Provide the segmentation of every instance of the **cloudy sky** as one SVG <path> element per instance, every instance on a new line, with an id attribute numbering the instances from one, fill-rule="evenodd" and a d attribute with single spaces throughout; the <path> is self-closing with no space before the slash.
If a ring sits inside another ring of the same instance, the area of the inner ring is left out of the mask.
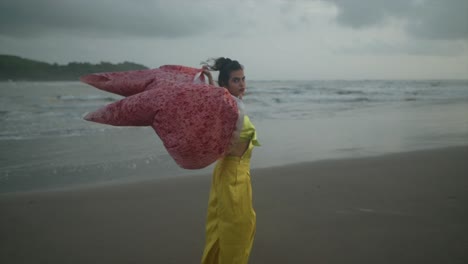
<path id="1" fill-rule="evenodd" d="M 0 0 L 0 54 L 11 54 L 29 58 L 62 64 L 72 61 L 91 62 L 108 61 L 113 62 L 132 61 L 151 67 L 157 67 L 164 64 L 181 64 L 198 67 L 201 61 L 211 57 L 227 56 L 239 60 L 246 68 L 246 75 L 251 79 L 442 79 L 468 79 L 468 0 L 240 0 L 234 1 L 212 0 Z"/>

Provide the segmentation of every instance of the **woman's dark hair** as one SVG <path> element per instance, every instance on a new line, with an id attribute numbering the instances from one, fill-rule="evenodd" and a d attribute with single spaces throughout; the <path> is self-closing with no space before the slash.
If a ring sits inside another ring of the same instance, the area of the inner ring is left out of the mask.
<path id="1" fill-rule="evenodd" d="M 238 61 L 229 59 L 230 58 L 219 57 L 219 58 L 208 60 L 207 62 L 201 63 L 207 66 L 210 70 L 219 71 L 218 80 L 218 82 L 219 86 L 224 86 L 228 84 L 230 75 L 231 72 L 234 71 L 243 69 L 243 67 Z M 212 65 L 209 64 L 209 61 L 213 61 Z"/>

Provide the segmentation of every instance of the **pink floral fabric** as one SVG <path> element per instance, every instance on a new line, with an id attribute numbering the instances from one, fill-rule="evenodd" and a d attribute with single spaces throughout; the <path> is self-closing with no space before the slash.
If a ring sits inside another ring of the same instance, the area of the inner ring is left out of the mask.
<path id="1" fill-rule="evenodd" d="M 174 83 L 192 83 L 196 75 L 200 73 L 202 69 L 200 69 L 177 65 L 165 65 L 155 69 L 131 71 L 119 72 L 111 72 L 99 73 L 82 76 L 80 80 L 99 89 L 124 96 L 130 96 L 151 89 L 159 87 L 157 86 L 170 88 Z M 203 75 L 201 75 L 202 80 L 203 82 Z"/>
<path id="2" fill-rule="evenodd" d="M 112 103 L 85 116 L 85 120 L 117 126 L 152 126 L 155 131 L 161 139 L 168 152 L 179 166 L 188 169 L 197 169 L 206 167 L 224 155 L 232 139 L 239 116 L 239 109 L 236 101 L 227 90 L 202 83 L 203 75 L 195 78 L 202 71 L 199 69 L 176 65 L 166 65 L 157 69 L 138 71 L 103 73 L 93 74 L 81 77 L 82 81 L 103 90 L 122 95 L 127 97 L 119 101 Z"/>

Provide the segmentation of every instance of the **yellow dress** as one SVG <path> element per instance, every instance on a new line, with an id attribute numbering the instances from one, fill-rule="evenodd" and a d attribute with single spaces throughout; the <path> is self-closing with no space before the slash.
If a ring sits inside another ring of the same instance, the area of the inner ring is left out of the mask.
<path id="1" fill-rule="evenodd" d="M 206 228 L 206 240 L 205 247 L 202 259 L 202 264 L 247 264 L 253 243 L 256 227 L 256 215 L 252 203 L 252 192 L 250 176 L 250 161 L 252 150 L 254 146 L 260 146 L 256 136 L 256 131 L 248 116 L 244 116 L 244 121 L 243 128 L 240 135 L 240 140 L 249 140 L 249 146 L 242 157 L 232 156 L 226 156 L 218 161 L 214 170 L 209 200 Z"/>

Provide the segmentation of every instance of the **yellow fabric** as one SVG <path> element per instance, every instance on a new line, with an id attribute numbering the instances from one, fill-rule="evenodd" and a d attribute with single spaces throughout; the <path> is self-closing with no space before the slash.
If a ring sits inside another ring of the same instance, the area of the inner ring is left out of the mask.
<path id="1" fill-rule="evenodd" d="M 244 117 L 243 123 L 243 127 L 240 134 L 240 139 L 246 141 L 251 140 L 253 145 L 256 146 L 260 146 L 260 144 L 257 139 L 256 131 L 255 127 L 250 120 L 250 119 L 246 114 Z"/>
<path id="2" fill-rule="evenodd" d="M 202 260 L 202 264 L 247 264 L 253 243 L 256 229 L 256 216 L 252 202 L 252 192 L 250 174 L 250 157 L 254 146 L 252 138 L 248 148 L 242 157 L 230 156 L 226 156 L 218 161 L 214 170 L 213 175 L 208 207 L 206 226 L 206 241 Z M 247 122 L 251 124 L 249 118 Z"/>

